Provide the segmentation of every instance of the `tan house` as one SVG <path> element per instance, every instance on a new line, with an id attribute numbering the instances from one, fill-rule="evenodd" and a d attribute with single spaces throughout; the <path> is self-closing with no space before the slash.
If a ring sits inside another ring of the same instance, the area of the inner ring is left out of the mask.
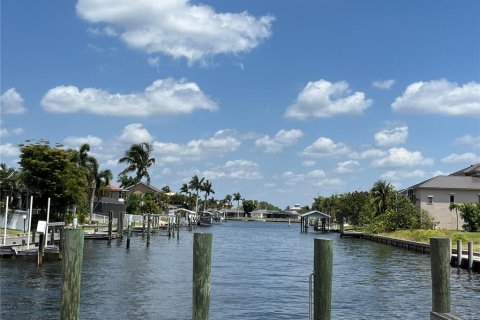
<path id="1" fill-rule="evenodd" d="M 433 217 L 436 223 L 437 228 L 449 229 L 453 230 L 457 229 L 462 230 L 463 220 L 458 212 L 458 220 L 456 210 L 451 211 L 450 208 L 451 203 L 461 204 L 466 203 L 476 203 L 480 202 L 480 163 L 479 163 L 446 176 L 437 176 L 412 186 L 402 191 L 402 193 L 409 196 L 416 206 L 429 212 Z"/>
<path id="2" fill-rule="evenodd" d="M 162 191 L 150 184 L 144 183 L 145 182 L 140 182 L 136 184 L 126 188 L 125 189 L 127 192 L 144 194 L 148 191 L 157 192 Z"/>

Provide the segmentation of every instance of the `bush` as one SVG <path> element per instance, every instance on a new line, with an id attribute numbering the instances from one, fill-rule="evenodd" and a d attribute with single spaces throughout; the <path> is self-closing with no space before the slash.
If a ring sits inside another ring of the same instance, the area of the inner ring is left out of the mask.
<path id="1" fill-rule="evenodd" d="M 460 206 L 460 209 L 459 207 L 461 217 L 463 218 L 465 223 L 462 226 L 465 231 L 474 232 L 480 231 L 480 203 L 468 203 Z"/>

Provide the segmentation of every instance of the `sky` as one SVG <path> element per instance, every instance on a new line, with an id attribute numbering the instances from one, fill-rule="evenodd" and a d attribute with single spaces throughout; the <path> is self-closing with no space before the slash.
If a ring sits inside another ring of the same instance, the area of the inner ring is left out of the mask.
<path id="1" fill-rule="evenodd" d="M 377 180 L 383 179 L 402 189 L 437 175 L 448 174 L 480 161 L 480 5 L 479 1 L 413 0 L 396 1 L 316 0 L 294 1 L 264 0 L 260 1 L 110 0 L 47 1 L 1 0 L 1 78 L 0 161 L 17 168 L 19 152 L 17 145 L 28 139 L 45 139 L 74 149 L 87 142 L 103 169 L 111 169 L 115 176 L 125 167 L 116 162 L 133 143 L 149 142 L 153 145 L 156 164 L 150 171 L 153 185 L 160 188 L 167 185 L 175 192 L 195 174 L 212 182 L 216 200 L 237 192 L 247 199 L 266 201 L 283 208 L 294 204 L 311 205 L 315 197 L 359 190 L 369 190 Z"/>

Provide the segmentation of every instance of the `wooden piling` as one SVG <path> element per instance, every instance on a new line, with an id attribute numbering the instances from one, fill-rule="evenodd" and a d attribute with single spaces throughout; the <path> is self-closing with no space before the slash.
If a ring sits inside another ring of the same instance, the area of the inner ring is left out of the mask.
<path id="1" fill-rule="evenodd" d="M 146 246 L 149 247 L 150 243 L 150 235 L 151 219 L 151 215 L 149 212 L 147 216 L 148 217 L 147 220 L 147 241 Z"/>
<path id="2" fill-rule="evenodd" d="M 209 319 L 210 296 L 211 280 L 211 269 L 212 233 L 194 233 L 193 254 L 193 277 L 192 320 L 205 320 Z"/>
<path id="3" fill-rule="evenodd" d="M 177 212 L 176 218 L 177 217 L 177 240 L 179 240 L 180 223 L 180 216 Z"/>
<path id="4" fill-rule="evenodd" d="M 329 239 L 325 239 L 315 238 L 314 241 L 314 316 L 313 320 L 329 320 L 331 316 L 332 286 L 333 262 L 333 240 Z"/>
<path id="5" fill-rule="evenodd" d="M 473 241 L 469 241 L 468 244 L 468 269 L 472 269 L 473 267 Z"/>
<path id="6" fill-rule="evenodd" d="M 142 238 L 146 237 L 145 236 L 145 214 L 142 213 Z"/>
<path id="7" fill-rule="evenodd" d="M 449 238 L 430 238 L 431 275 L 432 283 L 432 311 L 440 313 L 450 313 L 451 304 L 450 291 L 450 271 L 451 249 L 451 243 Z"/>
<path id="8" fill-rule="evenodd" d="M 62 272 L 62 284 L 61 307 L 61 320 L 74 320 L 79 318 L 81 283 L 81 275 L 83 259 L 84 233 L 82 229 L 65 229 L 65 243 L 64 258 Z"/>
<path id="9" fill-rule="evenodd" d="M 457 240 L 457 256 L 456 263 L 457 267 L 461 268 L 462 258 L 462 240 Z"/>
<path id="10" fill-rule="evenodd" d="M 108 240 L 111 241 L 112 237 L 113 220 L 113 213 L 111 210 L 109 213 L 108 230 Z"/>
<path id="11" fill-rule="evenodd" d="M 40 266 L 41 266 L 43 262 L 43 258 L 44 240 L 44 234 L 40 233 L 39 236 L 39 243 L 37 257 L 37 265 Z"/>
<path id="12" fill-rule="evenodd" d="M 117 225 L 117 234 L 121 239 L 123 236 L 123 214 L 122 212 L 118 212 Z"/>
<path id="13" fill-rule="evenodd" d="M 64 242 L 65 230 L 64 226 L 61 226 L 59 229 L 60 232 L 59 237 L 60 235 L 59 244 L 59 253 L 58 258 L 59 260 L 63 260 Z"/>

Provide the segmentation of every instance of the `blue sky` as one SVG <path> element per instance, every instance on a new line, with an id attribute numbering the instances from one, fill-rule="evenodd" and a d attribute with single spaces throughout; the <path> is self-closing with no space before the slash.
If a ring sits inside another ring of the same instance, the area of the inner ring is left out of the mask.
<path id="1" fill-rule="evenodd" d="M 27 139 L 44 139 L 76 148 L 83 143 L 89 143 L 102 168 L 109 168 L 116 174 L 124 168 L 116 163 L 131 143 L 148 142 L 153 143 L 156 165 L 151 171 L 152 183 L 159 187 L 169 185 L 175 192 L 196 173 L 212 181 L 216 199 L 238 191 L 246 199 L 265 200 L 283 208 L 292 204 L 311 205 L 315 196 L 357 190 L 369 190 L 377 179 L 386 179 L 399 189 L 440 174 L 447 174 L 480 161 L 480 5 L 478 1 L 273 1 L 212 1 L 150 0 L 141 2 L 122 0 L 37 1 L 6 0 L 1 2 L 1 161 L 15 167 L 18 160 L 18 144 Z"/>

